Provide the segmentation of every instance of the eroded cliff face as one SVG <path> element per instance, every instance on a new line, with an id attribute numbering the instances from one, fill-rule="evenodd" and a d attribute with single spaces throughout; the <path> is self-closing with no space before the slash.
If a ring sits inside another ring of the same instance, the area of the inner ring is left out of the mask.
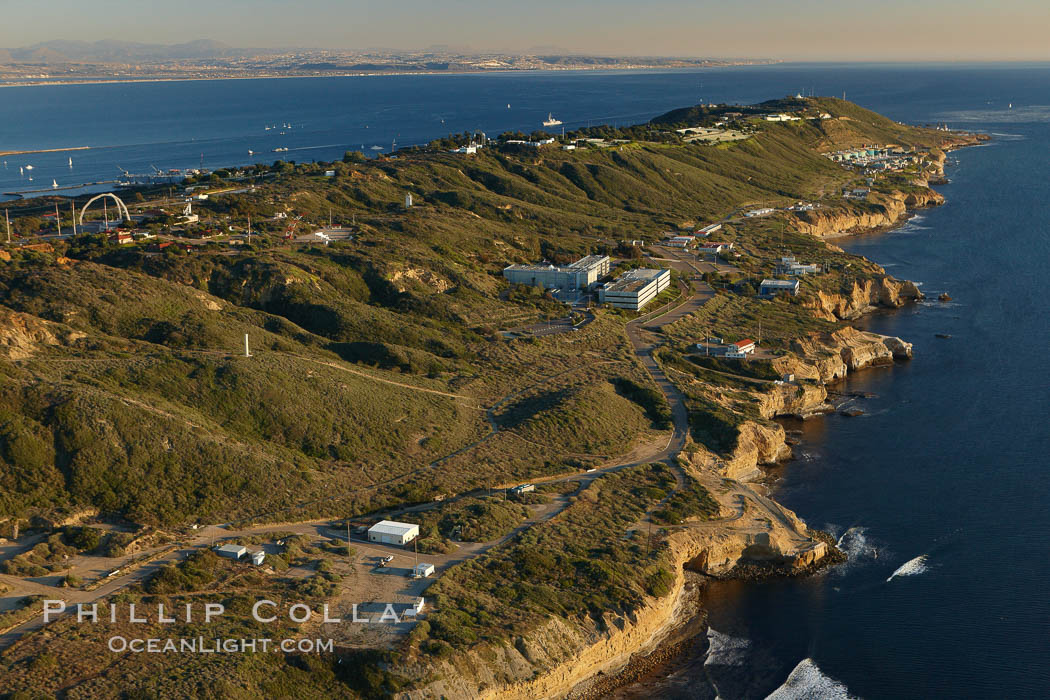
<path id="1" fill-rule="evenodd" d="M 770 465 L 790 457 L 792 452 L 786 442 L 786 433 L 781 425 L 773 423 L 761 423 L 754 421 L 747 421 L 740 425 L 737 445 L 731 456 L 722 461 L 719 471 L 728 478 L 745 481 L 761 476 L 760 465 Z"/>
<path id="2" fill-rule="evenodd" d="M 829 552 L 825 543 L 809 539 L 803 522 L 787 509 L 778 509 L 773 518 L 759 509 L 764 498 L 746 490 L 755 501 L 750 511 L 755 517 L 739 517 L 734 527 L 715 526 L 711 523 L 675 531 L 667 538 L 675 582 L 671 593 L 661 598 L 650 598 L 631 615 L 608 614 L 599 622 L 581 622 L 555 618 L 547 619 L 526 637 L 520 637 L 497 644 L 488 644 L 427 666 L 424 673 L 431 680 L 417 689 L 397 694 L 398 700 L 472 700 L 478 698 L 497 700 L 531 700 L 563 697 L 580 683 L 598 674 L 619 671 L 635 653 L 651 650 L 678 618 L 684 587 L 685 567 L 711 575 L 726 575 L 740 563 L 771 563 L 789 570 L 805 568 L 818 562 Z"/>
<path id="3" fill-rule="evenodd" d="M 871 278 L 854 280 L 849 290 L 843 293 L 819 291 L 808 296 L 804 303 L 809 308 L 819 317 L 830 321 L 855 319 L 879 307 L 888 308 L 898 308 L 906 304 L 923 299 L 924 295 L 913 282 L 897 280 L 887 275 Z"/>
<path id="4" fill-rule="evenodd" d="M 912 345 L 897 337 L 887 336 L 846 327 L 829 334 L 798 341 L 792 344 L 793 355 L 782 357 L 774 361 L 774 365 L 782 374 L 792 373 L 798 378 L 828 383 L 842 379 L 849 372 L 876 365 L 888 364 L 896 360 L 903 360 L 912 358 Z M 789 413 L 804 413 L 805 411 L 785 411 Z"/>
<path id="5" fill-rule="evenodd" d="M 19 360 L 29 358 L 45 346 L 69 345 L 80 339 L 86 337 L 84 333 L 72 330 L 59 324 L 44 320 L 28 314 L 3 309 L 0 313 L 0 356 L 12 360 Z"/>
<path id="6" fill-rule="evenodd" d="M 820 209 L 793 213 L 794 223 L 798 230 L 820 238 L 830 238 L 868 230 L 888 228 L 900 223 L 907 215 L 908 210 L 942 205 L 945 198 L 937 192 L 925 186 L 925 182 L 917 182 L 920 191 L 906 193 L 899 191 L 888 193 L 870 193 L 866 206 L 851 206 L 835 209 Z"/>
<path id="7" fill-rule="evenodd" d="M 827 408 L 827 391 L 824 384 L 836 381 L 857 370 L 912 358 L 912 345 L 901 339 L 846 327 L 829 334 L 795 342 L 792 355 L 774 359 L 774 366 L 782 375 L 795 374 L 795 381 L 776 384 L 768 391 L 754 393 L 760 415 L 767 419 L 788 415 L 805 416 Z M 760 466 L 776 463 L 791 456 L 784 429 L 777 423 L 752 421 L 741 423 L 736 447 L 729 457 L 718 461 L 714 468 L 725 477 L 745 481 L 761 475 Z"/>

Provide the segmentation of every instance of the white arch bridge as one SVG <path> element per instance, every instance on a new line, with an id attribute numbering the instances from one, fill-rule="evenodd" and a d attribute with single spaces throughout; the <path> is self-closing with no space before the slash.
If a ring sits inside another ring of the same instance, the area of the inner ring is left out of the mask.
<path id="1" fill-rule="evenodd" d="M 92 198 L 81 207 L 79 218 L 79 225 L 84 225 L 84 217 L 87 210 L 93 203 L 101 199 L 110 198 L 116 203 L 118 210 L 121 215 L 123 221 L 131 221 L 131 216 L 124 202 L 113 193 L 103 193 Z"/>

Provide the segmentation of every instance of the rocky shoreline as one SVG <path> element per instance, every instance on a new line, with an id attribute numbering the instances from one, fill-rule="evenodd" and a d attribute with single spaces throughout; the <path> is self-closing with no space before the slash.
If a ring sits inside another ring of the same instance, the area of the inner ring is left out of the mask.
<path id="1" fill-rule="evenodd" d="M 607 696 L 617 690 L 638 684 L 647 678 L 653 678 L 666 671 L 682 656 L 690 640 L 676 638 L 648 653 L 636 655 L 619 673 L 599 680 L 578 695 L 571 691 L 566 697 L 583 700 Z M 907 222 L 914 214 L 914 209 L 942 205 L 945 201 L 943 196 L 927 187 L 930 195 L 922 198 L 907 196 L 891 197 L 890 215 L 883 221 L 860 221 L 846 217 L 825 220 L 829 228 L 817 226 L 812 222 L 821 215 L 814 216 L 807 223 L 805 215 L 801 216 L 799 229 L 824 239 L 842 237 L 862 232 L 871 233 L 895 229 Z M 856 283 L 853 297 L 867 298 L 871 303 L 862 306 L 850 305 L 857 310 L 848 314 L 842 312 L 843 306 L 822 298 L 815 312 L 831 320 L 857 318 L 873 311 L 876 306 L 899 307 L 906 303 L 921 300 L 924 296 L 911 281 L 900 282 L 887 278 L 880 281 L 881 294 L 873 294 L 872 288 L 862 289 Z M 787 572 L 780 568 L 756 563 L 738 563 L 726 576 L 718 577 L 755 581 L 775 576 L 805 576 L 845 561 L 845 554 L 834 547 L 834 540 L 828 533 L 812 531 L 829 544 L 828 555 L 816 562 Z M 897 338 L 886 338 L 891 360 L 911 357 L 911 345 Z M 857 356 L 843 349 L 843 359 L 850 371 L 883 363 L 877 360 L 857 363 L 846 361 Z M 836 410 L 831 404 L 823 402 L 811 411 L 798 413 L 793 416 L 802 420 L 816 414 Z M 935 163 L 936 169 L 931 181 L 945 182 L 943 167 L 946 158 L 942 155 Z M 696 618 L 683 624 L 682 629 L 707 617 L 701 608 Z M 976 145 L 987 138 L 976 137 L 974 142 L 962 143 L 955 147 Z M 842 380 L 844 373 L 831 377 L 831 381 Z M 701 622 L 703 628 L 696 633 L 702 633 L 707 626 Z M 674 632 L 668 632 L 668 639 L 672 638 Z"/>
<path id="2" fill-rule="evenodd" d="M 742 422 L 736 450 L 723 458 L 701 449 L 683 456 L 684 468 L 715 492 L 724 479 L 737 485 L 721 498 L 724 512 L 733 496 L 741 501 L 741 521 L 749 506 L 764 518 L 765 531 L 741 525 L 731 517 L 709 523 L 709 527 L 678 527 L 667 538 L 675 579 L 671 594 L 651 600 L 630 615 L 610 615 L 599 624 L 583 629 L 563 620 L 551 620 L 527 638 L 470 654 L 438 670 L 439 681 L 398 696 L 404 700 L 421 700 L 428 697 L 524 699 L 529 698 L 597 698 L 657 676 L 683 654 L 704 630 L 704 611 L 698 608 L 693 615 L 682 615 L 686 605 L 686 569 L 711 579 L 759 580 L 773 576 L 805 576 L 845 560 L 831 536 L 810 529 L 800 518 L 765 495 L 760 466 L 776 464 L 792 456 L 785 428 L 771 419 L 782 417 L 802 418 L 836 410 L 828 401 L 828 386 L 861 369 L 911 358 L 912 345 L 899 338 L 878 335 L 847 326 L 821 337 L 797 341 L 792 356 L 773 361 L 778 372 L 798 379 L 771 392 L 755 392 L 761 419 Z M 897 308 L 925 298 L 915 284 L 886 276 L 857 281 L 846 293 L 819 293 L 810 308 L 816 315 L 830 321 L 854 320 L 878 308 Z M 922 183 L 925 193 L 883 195 L 885 213 L 866 219 L 847 215 L 829 216 L 824 211 L 798 214 L 798 229 L 820 238 L 900 226 L 915 208 L 940 205 L 945 199 Z M 931 173 L 943 175 L 943 153 Z"/>

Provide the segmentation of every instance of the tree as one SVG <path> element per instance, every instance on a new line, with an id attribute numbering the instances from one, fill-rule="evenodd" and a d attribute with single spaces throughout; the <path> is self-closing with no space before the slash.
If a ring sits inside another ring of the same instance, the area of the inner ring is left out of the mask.
<path id="1" fill-rule="evenodd" d="M 364 163 L 367 159 L 365 155 L 360 151 L 347 151 L 344 153 L 343 160 L 344 163 Z"/>

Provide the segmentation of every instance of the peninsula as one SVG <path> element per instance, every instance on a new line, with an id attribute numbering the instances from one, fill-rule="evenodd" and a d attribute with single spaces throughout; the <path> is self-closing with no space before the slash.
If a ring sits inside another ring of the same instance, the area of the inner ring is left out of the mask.
<path id="1" fill-rule="evenodd" d="M 916 285 L 828 242 L 834 235 L 895 225 L 916 209 L 944 201 L 929 185 L 943 177 L 946 151 L 982 140 L 978 135 L 906 126 L 839 99 L 795 96 L 752 105 L 697 105 L 627 128 L 597 127 L 554 134 L 457 135 L 373 159 L 352 151 L 339 163 L 269 165 L 197 174 L 179 197 L 149 186 L 118 193 L 128 216 L 57 196 L 12 204 L 13 241 L 0 249 L 0 485 L 0 672 L 6 692 L 187 697 L 506 698 L 561 697 L 621 670 L 680 620 L 685 569 L 713 577 L 801 575 L 840 560 L 832 539 L 771 499 L 758 481 L 763 466 L 791 458 L 790 439 L 776 418 L 834 411 L 827 388 L 850 373 L 911 358 L 909 342 L 854 329 L 850 322 L 876 308 L 896 308 L 923 298 Z M 137 653 L 112 647 L 113 639 L 244 640 L 293 641 L 279 653 Z M 189 603 L 222 605 L 221 617 L 161 619 Z M 112 622 L 85 624 L 74 615 L 78 603 L 116 611 Z M 272 623 L 256 616 L 260 599 L 275 606 Z M 147 622 L 133 625 L 123 611 L 135 602 Z M 44 600 L 65 608 L 44 623 Z"/>
<path id="2" fill-rule="evenodd" d="M 542 55 L 501 52 L 476 52 L 439 47 L 414 51 L 364 50 L 235 48 L 216 41 L 198 40 L 174 45 L 157 45 L 110 41 L 87 42 L 53 41 L 20 48 L 0 49 L 0 85 L 41 85 L 118 82 L 351 76 L 390 74 L 438 74 L 504 71 L 627 70 L 716 67 L 776 63 L 770 59 L 744 59 L 594 56 L 553 50 Z"/>

